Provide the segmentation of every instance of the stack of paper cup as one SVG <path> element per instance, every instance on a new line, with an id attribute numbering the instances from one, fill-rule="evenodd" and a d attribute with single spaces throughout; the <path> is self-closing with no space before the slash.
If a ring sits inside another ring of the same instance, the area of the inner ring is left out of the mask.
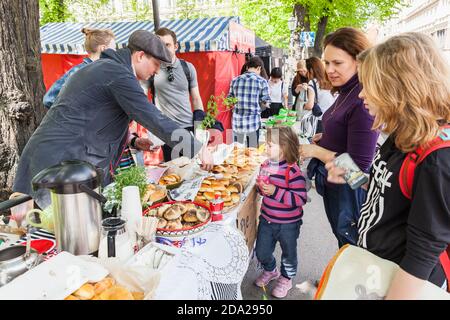
<path id="1" fill-rule="evenodd" d="M 142 207 L 140 197 L 139 188 L 136 186 L 128 186 L 123 188 L 122 193 L 122 199 L 121 216 L 126 219 L 127 223 L 127 227 L 129 231 L 134 235 L 139 228 L 142 221 Z"/>

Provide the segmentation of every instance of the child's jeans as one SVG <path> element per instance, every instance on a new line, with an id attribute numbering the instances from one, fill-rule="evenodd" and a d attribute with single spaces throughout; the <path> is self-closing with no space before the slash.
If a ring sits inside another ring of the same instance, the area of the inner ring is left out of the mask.
<path id="1" fill-rule="evenodd" d="M 290 279 L 296 276 L 298 262 L 297 259 L 297 241 L 300 232 L 301 220 L 295 223 L 281 224 L 268 222 L 264 217 L 260 216 L 256 244 L 256 256 L 266 271 L 273 271 L 276 267 L 276 261 L 273 255 L 276 243 L 279 242 L 282 250 L 281 263 L 281 274 L 285 277 Z"/>

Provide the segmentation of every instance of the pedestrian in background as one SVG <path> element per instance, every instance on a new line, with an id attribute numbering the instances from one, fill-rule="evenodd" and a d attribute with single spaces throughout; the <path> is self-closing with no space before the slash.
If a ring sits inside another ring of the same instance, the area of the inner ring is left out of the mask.
<path id="1" fill-rule="evenodd" d="M 326 75 L 325 70 L 323 63 L 319 58 L 315 57 L 310 58 L 306 59 L 307 76 L 309 81 L 308 86 L 308 96 L 307 101 L 304 106 L 304 110 L 312 110 L 315 103 L 317 103 L 320 107 L 322 114 L 321 116 L 317 117 L 317 123 L 315 133 L 322 133 L 322 118 L 323 114 L 329 109 L 334 102 L 336 98 L 331 92 L 332 86 Z"/>
<path id="2" fill-rule="evenodd" d="M 302 119 L 304 112 L 303 107 L 307 100 L 307 84 L 308 82 L 306 65 L 305 60 L 302 60 L 297 63 L 297 67 L 296 74 L 293 80 L 291 87 L 291 93 L 295 98 L 293 106 L 293 110 L 297 110 L 297 119 L 300 120 Z"/>
<path id="3" fill-rule="evenodd" d="M 45 107 L 50 108 L 54 103 L 56 99 L 67 80 L 72 74 L 81 69 L 90 63 L 99 59 L 101 52 L 108 48 L 112 49 L 116 49 L 115 37 L 113 31 L 109 29 L 94 29 L 84 28 L 80 31 L 86 36 L 84 45 L 85 49 L 88 54 L 88 57 L 84 58 L 83 62 L 73 67 L 57 80 L 52 85 L 44 96 L 43 101 Z"/>
<path id="4" fill-rule="evenodd" d="M 243 74 L 235 78 L 231 82 L 228 97 L 232 97 L 237 98 L 237 102 L 233 110 L 232 121 L 232 128 L 235 141 L 250 147 L 257 147 L 259 143 L 259 131 L 261 124 L 261 114 L 262 110 L 268 107 L 270 102 L 269 89 L 267 80 L 263 79 L 260 75 L 264 68 L 263 62 L 260 57 L 254 56 L 246 64 L 248 69 Z"/>
<path id="5" fill-rule="evenodd" d="M 324 40 L 324 58 L 327 76 L 333 87 L 332 92 L 338 92 L 339 96 L 334 103 L 323 115 L 323 133 L 316 134 L 312 140 L 314 144 L 301 145 L 301 154 L 303 158 L 313 158 L 308 165 L 308 176 L 311 180 L 315 176 L 316 189 L 323 198 L 325 210 L 333 232 L 337 238 L 339 247 L 348 244 L 356 244 L 358 234 L 357 227 L 361 207 L 365 200 L 367 191 L 361 188 L 354 190 L 348 185 L 334 184 L 326 181 L 327 173 L 324 165 L 343 153 L 348 153 L 362 171 L 367 173 L 373 160 L 378 136 L 378 132 L 372 130 L 374 118 L 370 115 L 363 102 L 358 96 L 362 88 L 358 78 L 356 56 L 371 46 L 363 31 L 352 28 L 341 28 L 327 35 Z"/>
<path id="6" fill-rule="evenodd" d="M 268 118 L 278 114 L 281 108 L 288 106 L 288 96 L 287 87 L 285 86 L 283 81 L 281 68 L 276 67 L 271 70 L 270 77 L 268 82 L 269 86 L 269 93 L 271 102 L 270 103 L 270 108 L 264 110 L 261 115 L 262 118 Z"/>

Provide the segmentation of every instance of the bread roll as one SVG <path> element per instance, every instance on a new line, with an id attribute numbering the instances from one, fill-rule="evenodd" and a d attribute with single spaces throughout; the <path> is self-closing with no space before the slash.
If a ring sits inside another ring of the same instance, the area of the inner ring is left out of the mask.
<path id="1" fill-rule="evenodd" d="M 149 200 L 152 202 L 160 201 L 161 200 L 165 197 L 166 197 L 166 193 L 165 190 L 161 189 L 160 190 L 154 191 L 150 196 Z"/>
<path id="2" fill-rule="evenodd" d="M 226 188 L 222 183 L 216 182 L 214 184 L 213 182 L 211 186 L 214 190 L 215 191 L 221 191 L 226 190 Z"/>
<path id="3" fill-rule="evenodd" d="M 102 280 L 96 283 L 94 286 L 95 295 L 98 295 L 107 289 L 108 289 L 114 285 L 115 284 L 115 280 L 114 279 L 110 277 L 107 277 Z"/>
<path id="4" fill-rule="evenodd" d="M 239 194 L 233 193 L 231 196 L 233 203 L 236 203 L 240 201 L 240 197 Z"/>
<path id="5" fill-rule="evenodd" d="M 198 211 L 197 209 L 196 215 L 199 221 L 204 222 L 205 222 L 209 219 L 210 215 L 210 213 L 209 212 L 205 210 L 199 209 Z"/>
<path id="6" fill-rule="evenodd" d="M 168 221 L 167 224 L 166 229 L 172 230 L 176 230 L 184 228 L 183 227 L 183 225 L 181 221 L 181 218 L 177 218 L 179 219 Z"/>
<path id="7" fill-rule="evenodd" d="M 157 228 L 164 229 L 167 225 L 167 220 L 166 220 L 163 218 L 159 218 L 157 226 Z"/>
<path id="8" fill-rule="evenodd" d="M 229 186 L 225 189 L 232 193 L 239 193 L 239 189 L 234 185 L 230 185 L 232 186 Z"/>
<path id="9" fill-rule="evenodd" d="M 224 207 L 230 207 L 234 205 L 234 202 L 230 201 L 228 202 L 224 202 Z"/>
<path id="10" fill-rule="evenodd" d="M 197 214 L 197 209 L 191 209 L 183 215 L 183 220 L 187 222 L 196 222 L 198 221 Z"/>
<path id="11" fill-rule="evenodd" d="M 86 283 L 73 293 L 74 296 L 82 300 L 88 300 L 95 296 L 95 290 L 93 285 L 88 283 Z"/>
<path id="12" fill-rule="evenodd" d="M 207 179 L 204 179 L 202 183 L 203 184 L 207 185 L 211 185 L 211 181 Z"/>
<path id="13" fill-rule="evenodd" d="M 215 199 L 215 193 L 213 192 L 206 192 L 203 194 L 204 196 L 207 200 L 211 200 Z"/>
<path id="14" fill-rule="evenodd" d="M 134 300 L 143 300 L 144 298 L 144 293 L 142 292 L 132 292 L 132 297 L 133 295 Z"/>
<path id="15" fill-rule="evenodd" d="M 63 300 L 80 300 L 80 299 L 74 296 L 74 295 L 70 295 L 68 296 Z"/>
<path id="16" fill-rule="evenodd" d="M 114 286 L 101 293 L 99 297 L 103 300 L 134 300 L 134 298 L 130 291 L 120 286 Z"/>
<path id="17" fill-rule="evenodd" d="M 182 212 L 179 206 L 174 205 L 174 206 L 171 207 L 164 212 L 164 218 L 167 220 L 175 220 L 181 217 Z"/>

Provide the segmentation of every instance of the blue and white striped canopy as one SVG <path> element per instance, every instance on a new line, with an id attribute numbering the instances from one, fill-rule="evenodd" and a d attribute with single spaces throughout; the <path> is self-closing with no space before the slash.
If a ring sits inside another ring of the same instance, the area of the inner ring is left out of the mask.
<path id="1" fill-rule="evenodd" d="M 48 23 L 40 28 L 41 44 L 41 53 L 64 54 L 86 54 L 84 47 L 84 34 L 80 33 L 83 27 L 101 29 L 107 28 L 113 30 L 116 38 L 116 43 L 119 48 L 126 47 L 129 36 L 134 30 L 143 29 L 154 32 L 154 22 L 146 21 L 139 22 L 106 22 L 84 23 Z M 232 50 L 229 46 L 229 25 L 231 21 L 239 23 L 239 17 L 218 17 L 216 18 L 202 18 L 190 20 L 165 20 L 161 21 L 160 26 L 169 28 L 176 33 L 180 45 L 179 52 L 220 51 Z"/>

